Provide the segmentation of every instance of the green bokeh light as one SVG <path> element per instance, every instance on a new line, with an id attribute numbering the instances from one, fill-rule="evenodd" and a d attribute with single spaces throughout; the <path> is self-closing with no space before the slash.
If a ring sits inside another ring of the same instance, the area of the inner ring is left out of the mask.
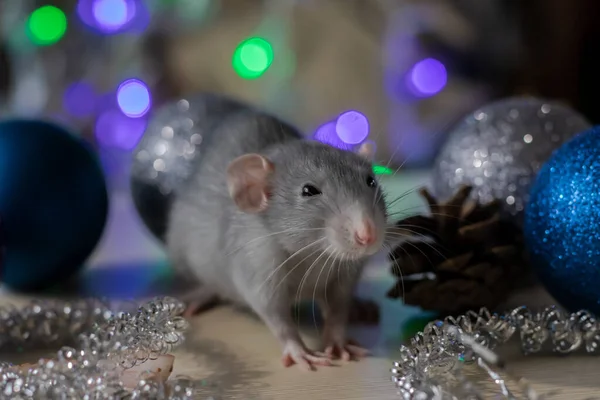
<path id="1" fill-rule="evenodd" d="M 273 62 L 274 54 L 271 44 L 267 41 L 258 37 L 252 37 L 241 42 L 237 47 L 233 55 L 232 64 L 235 71 L 242 79 L 256 79 L 263 75 L 269 68 Z"/>
<path id="2" fill-rule="evenodd" d="M 374 173 L 377 175 L 392 175 L 394 171 L 391 169 L 381 165 L 374 165 L 373 168 Z"/>
<path id="3" fill-rule="evenodd" d="M 67 19 L 65 15 L 61 10 L 54 6 L 46 5 L 35 10 L 30 16 L 27 22 L 27 32 L 30 39 L 34 44 L 43 46 L 53 44 L 59 41 L 65 34 L 67 27 Z"/>

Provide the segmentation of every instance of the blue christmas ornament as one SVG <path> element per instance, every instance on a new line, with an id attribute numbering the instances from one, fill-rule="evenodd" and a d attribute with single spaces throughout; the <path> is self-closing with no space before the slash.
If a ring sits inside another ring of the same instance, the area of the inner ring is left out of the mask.
<path id="1" fill-rule="evenodd" d="M 564 306 L 571 310 L 586 309 L 600 316 L 600 126 L 578 135 L 558 149 L 541 169 L 531 189 L 530 200 L 525 210 L 525 219 L 524 232 L 528 249 L 539 278 L 553 296 Z"/>
<path id="2" fill-rule="evenodd" d="M 100 239 L 106 221 L 108 208 L 108 197 L 102 170 L 92 150 L 83 141 L 56 125 L 34 120 L 9 120 L 0 123 L 0 225 L 3 254 L 0 267 L 0 282 L 16 290 L 38 290 L 48 288 L 68 278 L 79 270 Z"/>

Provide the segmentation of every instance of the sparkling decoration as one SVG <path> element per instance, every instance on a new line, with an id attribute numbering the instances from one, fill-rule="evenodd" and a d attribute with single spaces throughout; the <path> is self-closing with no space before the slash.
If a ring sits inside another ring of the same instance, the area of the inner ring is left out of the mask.
<path id="1" fill-rule="evenodd" d="M 229 99 L 210 94 L 202 94 L 178 100 L 163 106 L 155 112 L 142 139 L 134 151 L 131 172 L 131 187 L 133 199 L 139 214 L 149 229 L 159 238 L 163 237 L 168 209 L 173 193 L 187 178 L 200 154 L 201 144 L 210 138 L 210 134 L 223 118 L 232 113 L 249 109 L 245 105 Z"/>
<path id="2" fill-rule="evenodd" d="M 492 350 L 497 346 L 503 344 L 516 335 L 520 338 L 522 351 L 526 354 L 537 353 L 549 347 L 556 353 L 565 354 L 584 349 L 588 353 L 597 354 L 600 343 L 600 323 L 595 316 L 586 311 L 580 311 L 570 314 L 565 313 L 555 306 L 551 306 L 536 314 L 525 307 L 517 307 L 505 315 L 493 314 L 486 309 L 481 309 L 479 313 L 472 311 L 456 318 L 452 317 L 430 323 L 412 339 L 408 346 L 402 346 L 400 350 L 400 360 L 395 362 L 392 371 L 392 379 L 398 389 L 400 397 L 407 400 L 454 400 L 486 398 L 477 383 L 468 379 L 464 371 L 466 365 L 475 364 L 490 377 L 491 382 L 498 387 L 499 395 L 503 398 L 514 400 L 520 399 L 535 400 L 540 398 L 524 379 L 511 376 L 506 370 L 506 361 Z M 507 385 L 507 381 L 516 381 L 520 394 L 514 393 Z"/>
<path id="3" fill-rule="evenodd" d="M 504 215 L 518 224 L 522 224 L 522 212 L 528 200 L 530 185 L 540 167 L 550 156 L 552 152 L 576 134 L 591 127 L 584 117 L 564 105 L 535 98 L 508 98 L 488 105 L 472 113 L 451 132 L 436 161 L 433 170 L 433 188 L 436 196 L 440 198 L 448 198 L 463 185 L 474 186 L 472 197 L 485 204 L 495 199 L 502 200 Z"/>
<path id="4" fill-rule="evenodd" d="M 22 309 L 10 308 L 0 308 L 0 350 L 19 348 L 27 349 L 76 343 L 75 347 L 62 347 L 53 359 L 42 359 L 36 364 L 25 367 L 0 362 L 0 392 L 4 398 L 55 399 L 73 400 L 78 399 L 118 400 L 123 399 L 176 399 L 180 400 L 198 398 L 194 394 L 200 385 L 188 378 L 177 378 L 163 384 L 152 379 L 142 377 L 137 387 L 130 391 L 125 388 L 120 378 L 120 371 L 131 369 L 149 360 L 155 360 L 183 342 L 187 323 L 181 316 L 185 306 L 176 299 L 166 297 L 154 299 L 131 311 L 123 310 L 115 313 L 108 304 L 96 300 L 33 302 Z"/>
<path id="5" fill-rule="evenodd" d="M 600 315 L 600 270 L 599 266 L 600 254 L 600 219 L 600 127 L 596 127 L 577 136 L 557 150 L 542 168 L 532 186 L 531 199 L 525 211 L 524 231 L 533 266 L 539 278 L 556 300 L 571 310 L 584 308 Z"/>
<path id="6" fill-rule="evenodd" d="M 273 62 L 274 54 L 272 46 L 269 42 L 262 38 L 256 37 L 252 37 L 240 43 L 234 52 L 232 60 L 233 67 L 237 74 L 244 79 L 256 79 L 263 75 L 269 68 Z"/>
<path id="7" fill-rule="evenodd" d="M 64 35 L 67 28 L 67 19 L 63 11 L 56 7 L 50 5 L 46 5 L 39 8 L 31 14 L 27 22 L 27 31 L 31 40 L 36 44 L 42 46 L 50 45 L 59 41 Z"/>

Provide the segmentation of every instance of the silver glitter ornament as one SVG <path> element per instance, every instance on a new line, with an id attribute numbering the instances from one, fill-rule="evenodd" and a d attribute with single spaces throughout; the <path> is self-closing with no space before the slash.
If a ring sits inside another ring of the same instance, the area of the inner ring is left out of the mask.
<path id="1" fill-rule="evenodd" d="M 476 364 L 498 388 L 502 398 L 514 400 L 520 399 L 535 400 L 542 398 L 527 383 L 523 378 L 512 376 L 506 371 L 506 362 L 493 349 L 516 336 L 520 338 L 521 348 L 524 354 L 539 353 L 547 347 L 560 355 L 583 350 L 591 354 L 598 354 L 600 341 L 600 323 L 595 316 L 584 310 L 569 314 L 552 305 L 540 312 L 533 312 L 525 307 L 518 307 L 503 315 L 493 314 L 484 308 L 477 313 L 472 311 L 456 318 L 452 317 L 430 323 L 412 339 L 408 346 L 402 346 L 400 350 L 400 360 L 395 362 L 391 372 L 400 397 L 407 400 L 450 400 L 481 399 L 490 397 L 481 393 L 481 383 L 470 380 L 464 370 L 466 365 Z M 507 381 L 516 382 L 521 395 L 508 388 Z"/>
<path id="2" fill-rule="evenodd" d="M 518 224 L 522 224 L 522 212 L 528 200 L 528 192 L 533 179 L 540 167 L 558 147 L 578 133 L 586 130 L 592 126 L 585 118 L 565 105 L 536 98 L 509 98 L 489 104 L 470 114 L 450 133 L 434 165 L 432 179 L 434 193 L 440 198 L 449 198 L 463 185 L 473 185 L 472 198 L 486 203 L 496 199 L 502 202 L 504 215 Z"/>
<path id="3" fill-rule="evenodd" d="M 249 107 L 239 102 L 212 94 L 200 94 L 179 99 L 163 106 L 156 110 L 150 121 L 142 139 L 134 151 L 131 168 L 131 189 L 134 203 L 141 218 L 154 235 L 162 239 L 165 231 L 169 205 L 178 188 L 189 176 L 196 161 L 200 159 L 202 144 L 210 139 L 210 134 L 225 117 L 233 113 L 249 109 Z"/>

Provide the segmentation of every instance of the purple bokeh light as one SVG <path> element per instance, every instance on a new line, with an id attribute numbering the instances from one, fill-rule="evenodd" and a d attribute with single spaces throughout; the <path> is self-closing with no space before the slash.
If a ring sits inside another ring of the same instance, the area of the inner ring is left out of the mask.
<path id="1" fill-rule="evenodd" d="M 118 109 L 109 109 L 101 114 L 96 121 L 95 130 L 95 135 L 100 146 L 108 148 L 115 148 L 128 151 L 132 150 L 137 144 L 142 137 L 147 126 L 147 122 L 145 118 L 130 118 L 124 115 Z"/>
<path id="2" fill-rule="evenodd" d="M 94 18 L 98 25 L 103 27 L 107 31 L 117 30 L 126 24 L 135 14 L 135 4 L 133 3 L 128 4 L 126 0 L 95 0 L 92 9 Z"/>
<path id="3" fill-rule="evenodd" d="M 71 115 L 77 117 L 86 117 L 94 113 L 96 107 L 97 95 L 93 87 L 89 84 L 85 82 L 77 82 L 72 84 L 66 89 L 63 100 L 63 108 Z"/>
<path id="4" fill-rule="evenodd" d="M 104 34 L 117 34 L 126 31 L 131 32 L 135 31 L 140 32 L 144 31 L 148 25 L 150 17 L 149 12 L 143 1 L 139 0 L 78 0 L 77 9 L 77 13 L 82 21 L 90 27 Z"/>
<path id="5" fill-rule="evenodd" d="M 421 97 L 426 97 L 434 95 L 440 92 L 445 86 L 447 82 L 447 71 L 444 65 L 438 60 L 431 58 L 427 58 L 416 63 L 409 72 L 407 78 L 407 85 L 410 91 L 415 95 Z"/>
<path id="6" fill-rule="evenodd" d="M 313 139 L 325 144 L 344 150 L 352 150 L 353 146 L 341 140 L 338 135 L 336 129 L 336 121 L 331 121 L 324 124 L 318 128 L 313 136 Z"/>
<path id="7" fill-rule="evenodd" d="M 142 81 L 138 79 L 128 79 L 120 84 L 117 90 L 117 102 L 122 112 L 129 117 L 138 118 L 146 114 L 149 110 L 151 106 L 151 97 L 150 92 L 146 84 Z"/>
<path id="8" fill-rule="evenodd" d="M 357 111 L 351 110 L 341 114 L 336 121 L 335 130 L 340 140 L 347 144 L 354 145 L 362 143 L 368 136 L 369 132 L 369 123 L 367 117 L 363 114 Z"/>

